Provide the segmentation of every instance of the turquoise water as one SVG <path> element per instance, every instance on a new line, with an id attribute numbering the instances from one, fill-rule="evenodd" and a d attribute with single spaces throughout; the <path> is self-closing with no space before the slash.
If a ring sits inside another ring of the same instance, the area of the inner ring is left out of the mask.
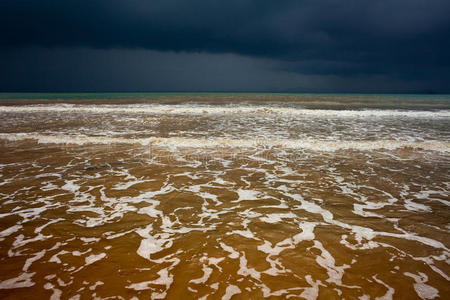
<path id="1" fill-rule="evenodd" d="M 0 93 L 0 99 L 46 99 L 50 100 L 61 99 L 107 99 L 154 98 L 180 96 L 203 96 L 224 95 L 237 96 L 241 95 L 245 96 L 252 95 L 296 96 L 301 97 L 309 96 L 310 97 L 347 97 L 352 98 L 356 97 L 373 98 L 379 98 L 418 101 L 450 101 L 450 94 L 435 94 L 431 95 L 425 94 L 374 94 L 340 93 L 284 93 L 242 92 L 122 92 L 84 92 L 82 93 Z"/>

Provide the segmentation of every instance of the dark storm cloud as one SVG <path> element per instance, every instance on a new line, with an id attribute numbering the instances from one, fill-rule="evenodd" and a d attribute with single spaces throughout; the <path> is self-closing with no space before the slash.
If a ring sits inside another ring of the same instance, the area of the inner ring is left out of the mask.
<path id="1" fill-rule="evenodd" d="M 379 74 L 353 77 L 334 74 L 304 74 L 294 71 L 287 71 L 291 66 L 291 62 L 281 62 L 275 59 L 259 58 L 233 54 L 220 54 L 161 51 L 138 49 L 93 49 L 84 47 L 68 48 L 46 48 L 33 46 L 5 51 L 0 57 L 0 91 L 61 91 L 224 91 L 296 91 L 319 92 L 414 92 L 428 90 L 431 86 L 437 90 L 446 90 L 445 80 L 412 80 L 406 81 Z M 314 61 L 307 64 L 325 65 L 322 61 Z"/>
<path id="2" fill-rule="evenodd" d="M 233 54 L 278 61 L 269 68 L 292 73 L 312 75 L 349 77 L 388 76 L 394 80 L 423 80 L 442 83 L 442 77 L 450 78 L 450 0 L 343 0 L 306 1 L 292 0 L 278 1 L 254 0 L 204 1 L 156 0 L 152 1 L 138 0 L 97 0 L 85 1 L 67 0 L 63 1 L 35 0 L 2 0 L 0 4 L 0 46 L 4 51 L 35 46 L 65 48 L 75 47 L 101 49 L 145 49 L 149 50 L 200 53 Z"/>

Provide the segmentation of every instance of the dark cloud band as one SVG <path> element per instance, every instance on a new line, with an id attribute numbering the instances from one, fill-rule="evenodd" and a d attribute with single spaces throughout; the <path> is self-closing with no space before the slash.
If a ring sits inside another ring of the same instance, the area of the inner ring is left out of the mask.
<path id="1" fill-rule="evenodd" d="M 50 47 L 76 47 L 102 49 L 144 49 L 162 51 L 218 53 L 232 53 L 246 56 L 279 60 L 277 67 L 285 71 L 304 74 L 333 75 L 343 76 L 388 75 L 398 79 L 431 79 L 450 75 L 450 2 L 446 0 L 385 0 L 381 1 L 359 0 L 340 1 L 336 0 L 304 1 L 231 0 L 227 1 L 133 0 L 122 1 L 118 0 L 62 1 L 40 0 L 2 0 L 0 4 L 0 51 L 10 48 L 37 46 Z"/>

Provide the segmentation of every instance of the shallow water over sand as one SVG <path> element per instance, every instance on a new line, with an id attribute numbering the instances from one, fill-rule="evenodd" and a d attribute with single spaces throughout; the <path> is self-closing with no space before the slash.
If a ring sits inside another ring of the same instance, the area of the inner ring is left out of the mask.
<path id="1" fill-rule="evenodd" d="M 430 110 L 375 109 L 357 110 L 315 110 L 293 105 L 288 107 L 266 102 L 262 105 L 153 104 L 81 105 L 50 104 L 33 106 L 0 106 L 0 264 L 0 297 L 8 299 L 28 298 L 81 299 L 87 298 L 138 299 L 261 299 L 434 299 L 450 297 L 450 229 L 449 169 L 450 157 L 450 113 L 448 109 Z"/>

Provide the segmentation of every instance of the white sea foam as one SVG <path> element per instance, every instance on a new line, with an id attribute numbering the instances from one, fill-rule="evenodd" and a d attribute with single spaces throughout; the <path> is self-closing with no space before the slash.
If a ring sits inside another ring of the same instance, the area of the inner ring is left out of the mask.
<path id="1" fill-rule="evenodd" d="M 289 213 L 272 213 L 260 218 L 261 221 L 268 223 L 275 223 L 282 222 L 283 219 L 296 219 L 297 217 L 297 215 L 296 215 L 291 212 Z"/>
<path id="2" fill-rule="evenodd" d="M 299 225 L 303 232 L 297 234 L 291 238 L 288 238 L 284 240 L 279 242 L 273 246 L 268 240 L 264 241 L 264 244 L 257 246 L 257 249 L 271 256 L 279 255 L 283 251 L 287 249 L 293 249 L 298 244 L 302 241 L 313 240 L 315 236 L 313 231 L 317 223 L 308 222 L 304 222 Z"/>
<path id="3" fill-rule="evenodd" d="M 9 279 L 0 282 L 0 289 L 8 289 L 19 288 L 30 287 L 34 285 L 35 284 L 31 279 L 35 273 L 21 273 L 19 276 Z"/>
<path id="4" fill-rule="evenodd" d="M 415 280 L 414 288 L 418 296 L 422 299 L 433 299 L 437 297 L 439 297 L 439 291 L 433 287 L 424 283 L 428 281 L 428 277 L 426 274 L 419 272 L 419 276 L 408 272 L 403 273 Z"/>
<path id="5" fill-rule="evenodd" d="M 54 262 L 60 264 L 62 263 L 61 258 L 60 260 L 59 255 L 62 255 L 70 253 L 71 252 L 69 252 L 65 250 L 62 250 L 52 256 L 49 261 L 50 262 Z"/>
<path id="6" fill-rule="evenodd" d="M 43 250 L 37 253 L 32 257 L 27 259 L 23 267 L 23 271 L 25 272 L 28 271 L 28 270 L 32 263 L 40 259 L 45 255 L 46 251 L 47 250 Z"/>
<path id="7" fill-rule="evenodd" d="M 81 240 L 86 243 L 97 242 L 101 240 L 100 238 L 91 237 L 91 238 L 80 237 Z"/>
<path id="8" fill-rule="evenodd" d="M 338 285 L 342 285 L 342 279 L 345 269 L 351 267 L 348 265 L 337 266 L 335 263 L 335 258 L 323 247 L 322 243 L 318 241 L 314 241 L 314 248 L 321 250 L 321 255 L 316 258 L 317 263 L 321 266 L 326 269 L 329 277 L 326 281 L 331 283 L 335 283 Z"/>
<path id="9" fill-rule="evenodd" d="M 189 283 L 200 284 L 205 283 L 208 279 L 212 273 L 213 271 L 213 269 L 204 264 L 202 268 L 203 272 L 204 273 L 202 277 L 190 280 Z"/>
<path id="10" fill-rule="evenodd" d="M 220 246 L 221 246 L 223 250 L 226 250 L 224 251 L 231 253 L 227 256 L 230 258 L 234 259 L 239 257 L 239 253 L 236 251 L 231 247 L 222 242 L 220 242 Z"/>
<path id="11" fill-rule="evenodd" d="M 226 289 L 225 294 L 222 298 L 222 300 L 227 300 L 231 299 L 233 295 L 240 294 L 241 292 L 241 291 L 238 286 L 233 285 L 229 285 Z"/>
<path id="12" fill-rule="evenodd" d="M 387 290 L 385 294 L 383 296 L 375 298 L 377 300 L 392 300 L 393 298 L 394 292 L 395 294 L 395 289 L 390 286 L 375 276 L 373 277 L 375 281 L 384 286 Z"/>
<path id="13" fill-rule="evenodd" d="M 257 200 L 260 193 L 257 191 L 240 189 L 236 191 L 238 194 L 238 199 L 235 201 L 232 202 L 237 202 L 245 200 Z"/>
<path id="14" fill-rule="evenodd" d="M 62 292 L 60 289 L 55 288 L 55 286 L 54 285 L 50 283 L 46 283 L 44 286 L 44 288 L 48 290 L 52 290 L 53 292 L 51 296 L 50 295 L 50 300 L 59 300 L 61 298 Z"/>
<path id="15" fill-rule="evenodd" d="M 138 254 L 143 257 L 149 259 L 151 254 L 157 253 L 163 250 L 172 246 L 173 242 L 173 240 L 169 238 L 171 236 L 168 234 L 160 234 L 156 237 L 148 236 L 148 237 L 142 240 L 140 245 L 137 251 Z"/>
<path id="16" fill-rule="evenodd" d="M 236 234 L 244 237 L 250 239 L 259 240 L 250 229 L 246 229 L 248 230 L 234 230 L 227 233 L 227 235 Z"/>
<path id="17" fill-rule="evenodd" d="M 224 260 L 225 260 L 225 257 L 215 258 L 213 257 L 209 257 L 207 260 L 209 265 L 214 265 L 221 273 L 222 271 L 222 269 L 218 264 Z"/>
<path id="18" fill-rule="evenodd" d="M 95 282 L 95 284 L 89 287 L 90 290 L 94 290 L 99 286 L 103 285 L 105 283 L 101 281 L 96 281 L 98 282 Z"/>
<path id="19" fill-rule="evenodd" d="M 68 180 L 61 188 L 65 190 L 69 191 L 73 193 L 77 192 L 80 188 L 80 185 L 74 183 L 75 180 Z"/>
<path id="20" fill-rule="evenodd" d="M 18 235 L 15 239 L 13 243 L 13 247 L 15 248 L 19 248 L 25 245 L 36 241 L 40 241 L 45 240 L 51 237 L 52 236 L 45 236 L 40 233 L 39 234 L 31 238 L 24 238 L 26 237 L 22 234 Z"/>
<path id="21" fill-rule="evenodd" d="M 191 138 L 176 137 L 166 138 L 157 137 L 141 138 L 121 138 L 93 136 L 46 135 L 30 133 L 0 133 L 0 139 L 11 141 L 21 141 L 32 140 L 44 144 L 71 144 L 75 145 L 98 144 L 110 145 L 108 144 L 152 145 L 171 149 L 184 148 L 274 148 L 297 149 L 315 151 L 332 152 L 342 150 L 355 150 L 366 151 L 384 149 L 388 150 L 403 149 L 412 149 L 443 152 L 450 152 L 450 142 L 436 140 L 432 141 L 412 141 L 378 140 L 369 141 L 359 140 L 348 140 L 334 141 L 311 139 L 300 140 L 290 139 L 253 139 Z M 76 186 L 68 185 L 67 189 L 73 192 Z"/>
<path id="22" fill-rule="evenodd" d="M 36 233 L 40 233 L 43 229 L 52 224 L 62 221 L 66 220 L 62 218 L 58 218 L 56 219 L 51 220 L 45 224 L 40 226 L 36 228 L 34 232 Z"/>
<path id="23" fill-rule="evenodd" d="M 101 253 L 97 255 L 92 254 L 85 258 L 85 261 L 86 265 L 92 264 L 106 257 L 106 253 Z"/>
<path id="24" fill-rule="evenodd" d="M 160 293 L 155 293 L 157 292 L 152 293 L 152 299 L 163 299 L 167 296 L 167 292 L 173 282 L 173 274 L 169 274 L 169 272 L 168 268 L 164 268 L 158 272 L 159 278 L 150 282 L 152 284 L 163 285 L 167 286 L 165 291 Z"/>
<path id="25" fill-rule="evenodd" d="M 391 117 L 396 118 L 400 117 L 409 118 L 450 118 L 450 110 L 419 111 L 401 110 L 338 110 L 306 109 L 290 107 L 289 108 L 260 106 L 217 106 L 175 105 L 171 106 L 165 105 L 67 105 L 30 105 L 28 106 L 0 106 L 0 112 L 7 113 L 51 112 L 60 113 L 68 112 L 73 113 L 135 113 L 173 115 L 210 115 L 239 114 L 259 114 L 268 115 L 272 114 L 305 117 L 315 117 L 356 118 L 379 117 Z"/>
<path id="26" fill-rule="evenodd" d="M 244 255 L 240 256 L 240 267 L 237 273 L 238 274 L 244 276 L 249 276 L 257 280 L 260 280 L 261 276 L 261 273 L 257 271 L 257 270 L 253 268 L 249 268 L 247 264 L 247 260 L 244 253 L 242 254 Z"/>
<path id="27" fill-rule="evenodd" d="M 138 291 L 147 290 L 152 288 L 148 285 L 152 284 L 152 281 L 146 281 L 144 282 L 134 283 L 127 286 L 126 287 L 126 288 L 131 289 Z"/>
<path id="28" fill-rule="evenodd" d="M 316 299 L 317 299 L 319 292 L 319 285 L 323 285 L 320 280 L 314 281 L 311 276 L 312 275 L 306 275 L 305 278 L 307 281 L 311 286 L 304 289 L 304 291 L 299 295 L 302 297 L 309 300 Z"/>
<path id="29" fill-rule="evenodd" d="M 0 232 L 0 241 L 3 241 L 5 238 L 6 237 L 18 231 L 24 227 L 21 225 L 14 225 Z"/>

